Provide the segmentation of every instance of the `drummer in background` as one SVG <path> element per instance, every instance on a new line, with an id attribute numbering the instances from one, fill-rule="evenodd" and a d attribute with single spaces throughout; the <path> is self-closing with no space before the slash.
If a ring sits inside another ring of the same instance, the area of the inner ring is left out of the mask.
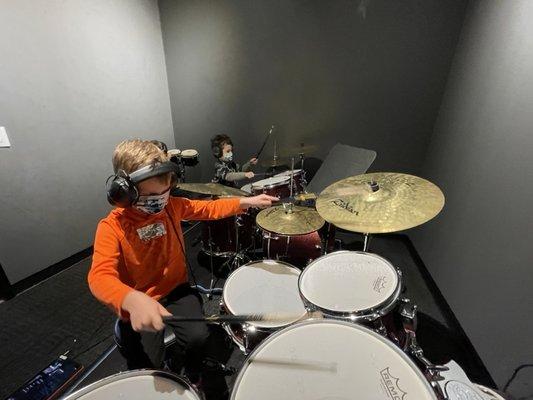
<path id="1" fill-rule="evenodd" d="M 238 214 L 250 207 L 267 208 L 276 199 L 266 195 L 250 197 L 238 197 L 208 201 L 168 196 L 174 180 L 173 175 L 175 171 L 163 150 L 151 141 L 127 140 L 117 146 L 113 155 L 114 174 L 108 186 L 108 198 L 116 207 L 98 225 L 95 238 L 92 265 L 88 275 L 88 281 L 91 292 L 97 299 L 110 308 L 120 317 L 120 324 L 122 349 L 130 369 L 145 368 L 162 368 L 164 356 L 163 331 L 165 325 L 162 317 L 172 315 L 203 317 L 200 296 L 189 285 L 182 231 L 180 221 L 216 219 Z M 173 368 L 177 371 L 184 365 L 190 381 L 197 384 L 208 331 L 206 323 L 172 323 L 176 339 L 173 355 Z"/>
<path id="2" fill-rule="evenodd" d="M 257 158 L 252 158 L 241 167 L 234 161 L 233 150 L 233 144 L 230 137 L 224 134 L 215 135 L 211 140 L 211 144 L 213 155 L 217 160 L 215 163 L 215 175 L 211 182 L 219 183 L 227 186 L 236 187 L 236 182 L 245 179 L 250 179 L 254 177 L 254 173 L 252 171 L 253 165 L 257 164 Z"/>

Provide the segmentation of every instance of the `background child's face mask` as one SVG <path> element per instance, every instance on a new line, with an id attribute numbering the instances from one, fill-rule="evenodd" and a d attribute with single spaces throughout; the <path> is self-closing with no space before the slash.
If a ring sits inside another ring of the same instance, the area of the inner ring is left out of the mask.
<path id="1" fill-rule="evenodd" d="M 140 196 L 137 201 L 133 207 L 145 213 L 150 214 L 156 214 L 160 212 L 164 209 L 168 202 L 170 193 L 170 187 L 166 192 L 160 195 L 156 195 Z"/>
<path id="2" fill-rule="evenodd" d="M 225 161 L 232 161 L 233 159 L 233 153 L 231 152 L 226 152 L 228 153 L 224 153 L 222 159 Z"/>

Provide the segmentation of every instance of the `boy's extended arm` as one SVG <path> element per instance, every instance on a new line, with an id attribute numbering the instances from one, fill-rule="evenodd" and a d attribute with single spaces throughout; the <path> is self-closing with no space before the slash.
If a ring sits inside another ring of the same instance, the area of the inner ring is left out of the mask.
<path id="1" fill-rule="evenodd" d="M 125 313 L 122 311 L 121 306 L 125 296 L 134 289 L 122 282 L 119 277 L 119 271 L 118 269 L 121 256 L 120 251 L 120 243 L 116 234 L 105 220 L 99 223 L 96 233 L 92 265 L 88 275 L 88 281 L 90 289 L 94 296 L 100 301 L 108 306 L 117 314 L 124 317 Z"/>
<path id="2" fill-rule="evenodd" d="M 181 219 L 188 220 L 207 220 L 225 218 L 239 213 L 243 207 L 239 197 L 211 200 L 192 200 L 185 198 L 176 197 L 171 199 L 171 201 Z"/>

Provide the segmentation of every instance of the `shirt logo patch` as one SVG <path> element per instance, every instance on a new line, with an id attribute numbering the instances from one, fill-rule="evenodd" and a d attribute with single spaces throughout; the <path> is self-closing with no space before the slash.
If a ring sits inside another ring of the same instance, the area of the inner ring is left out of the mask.
<path id="1" fill-rule="evenodd" d="M 166 230 L 165 225 L 161 222 L 156 222 L 156 223 L 145 226 L 138 229 L 137 230 L 138 235 L 141 240 L 146 242 L 155 238 L 160 237 L 166 235 Z"/>

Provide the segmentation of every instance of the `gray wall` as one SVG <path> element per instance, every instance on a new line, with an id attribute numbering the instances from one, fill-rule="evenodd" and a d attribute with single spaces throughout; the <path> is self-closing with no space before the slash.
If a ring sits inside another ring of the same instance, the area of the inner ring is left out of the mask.
<path id="1" fill-rule="evenodd" d="M 0 149 L 0 185 L 2 199 L 0 209 L 0 261 L 12 283 L 21 279 L 90 246 L 98 219 L 108 211 L 104 190 L 105 179 L 111 172 L 111 153 L 117 142 L 130 137 L 160 138 L 173 145 L 174 141 L 158 9 L 156 1 L 110 0 L 18 0 L 0 2 L 0 126 L 6 126 L 12 145 L 11 149 Z"/>
<path id="2" fill-rule="evenodd" d="M 533 156 L 533 1 L 475 1 L 470 6 L 439 116 L 423 168 L 424 175 L 441 186 L 446 196 L 446 206 L 438 219 L 424 226 L 412 235 L 416 247 L 497 382 L 502 385 L 519 363 L 533 362 L 533 353 L 531 308 L 533 303 L 533 247 L 530 240 L 533 228 Z M 531 395 L 533 388 L 533 371 L 521 371 L 513 392 L 517 396 Z"/>
<path id="3" fill-rule="evenodd" d="M 201 166 L 188 175 L 189 180 L 210 179 L 213 173 L 213 159 L 210 153 L 209 138 L 216 133 L 227 132 L 235 139 L 237 157 L 242 160 L 258 149 L 271 123 L 278 125 L 277 138 L 283 148 L 303 142 L 321 145 L 315 156 L 323 157 L 335 142 L 376 150 L 379 154 L 373 169 L 415 172 L 419 169 L 437 113 L 465 10 L 465 2 L 436 0 L 392 2 L 388 1 L 258 0 L 208 0 L 193 1 L 159 0 L 176 142 L 179 148 L 193 147 L 201 150 Z"/>

